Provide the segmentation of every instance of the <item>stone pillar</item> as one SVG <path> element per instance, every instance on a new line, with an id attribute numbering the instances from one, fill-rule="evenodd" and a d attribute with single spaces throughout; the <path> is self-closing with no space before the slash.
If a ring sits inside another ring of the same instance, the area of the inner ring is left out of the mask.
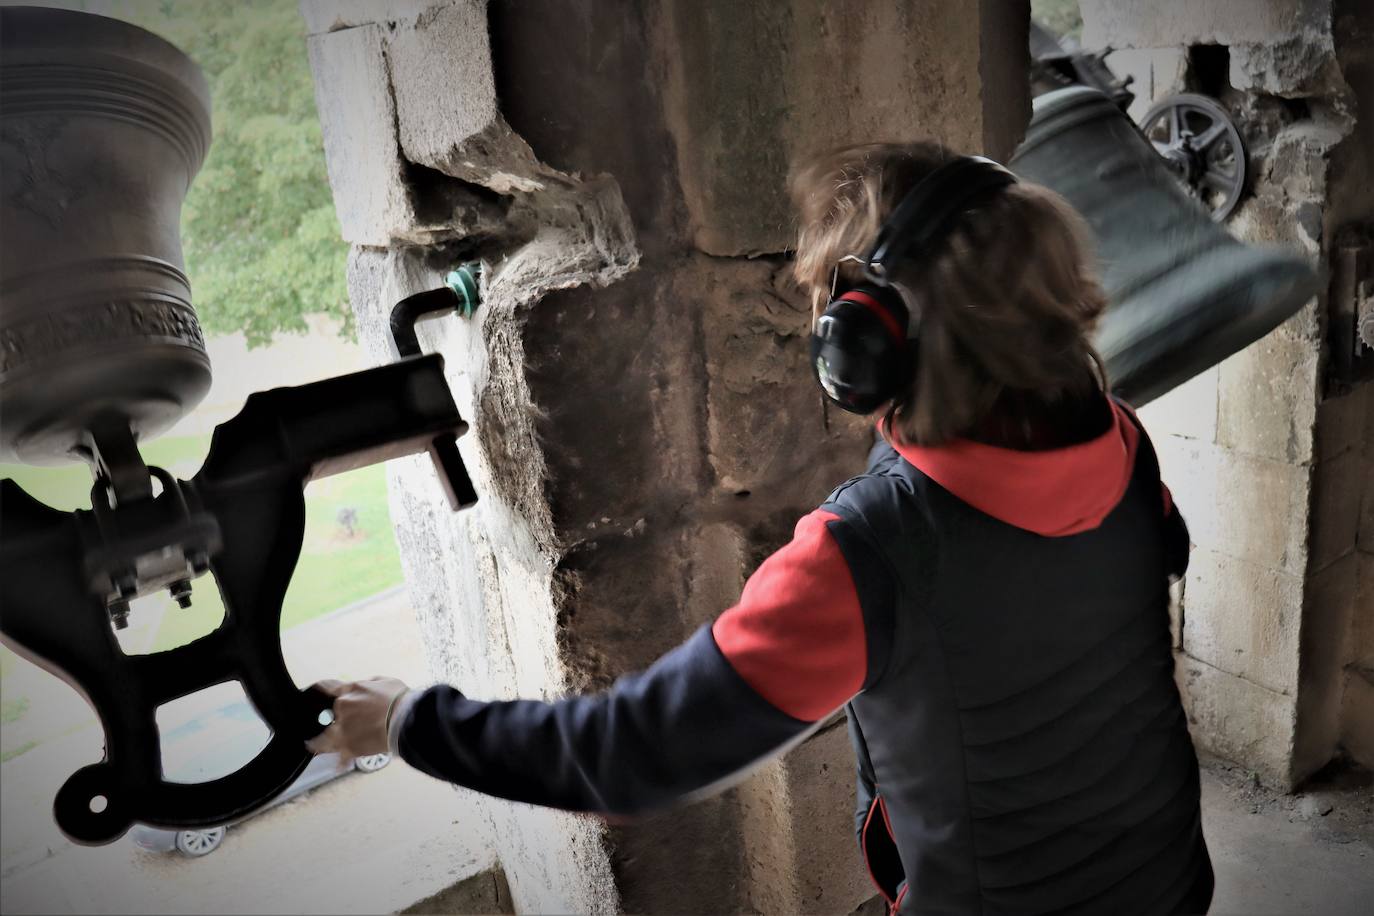
<path id="1" fill-rule="evenodd" d="M 474 430 L 460 442 L 482 502 L 461 516 L 449 513 L 424 461 L 392 462 L 392 499 L 407 577 L 435 675 L 480 698 L 547 697 L 598 687 L 647 664 L 734 602 L 747 575 L 836 484 L 861 469 L 870 426 L 822 409 L 805 365 L 808 310 L 786 277 L 792 218 L 784 197 L 784 177 L 794 156 L 847 141 L 928 137 L 1005 159 L 1027 120 L 1026 2 L 938 0 L 890 5 L 820 0 L 762 4 L 693 0 L 636 3 L 302 0 L 330 175 L 344 237 L 353 244 L 348 279 L 362 339 L 378 361 L 387 357 L 386 312 L 399 297 L 434 286 L 457 260 L 483 259 L 485 303 L 475 317 L 422 324 L 423 348 L 444 354 L 451 386 Z M 872 894 L 852 837 L 853 766 L 840 721 L 727 794 L 646 822 L 624 825 L 495 801 L 482 804 L 517 911 L 848 912 Z"/>
<path id="2" fill-rule="evenodd" d="M 1189 523 L 1195 544 L 1180 611 L 1179 674 L 1196 741 L 1212 751 L 1251 767 L 1272 783 L 1290 787 L 1332 759 L 1358 705 L 1371 695 L 1355 658 L 1372 669 L 1370 588 L 1358 598 L 1357 577 L 1371 565 L 1356 548 L 1361 503 L 1374 498 L 1368 443 L 1374 386 L 1356 376 L 1340 379 L 1330 349 L 1333 301 L 1325 294 L 1264 339 L 1141 411 L 1155 438 L 1164 472 Z M 1327 0 L 1164 0 L 1146 5 L 1116 0 L 1084 0 L 1085 46 L 1119 48 L 1107 61 L 1119 75 L 1134 74 L 1139 110 L 1172 93 L 1190 91 L 1213 95 L 1236 116 L 1249 151 L 1252 189 L 1227 226 L 1242 239 L 1298 248 L 1329 269 L 1338 239 L 1372 214 L 1370 168 L 1369 5 Z M 1374 546 L 1366 508 L 1363 550 Z"/>

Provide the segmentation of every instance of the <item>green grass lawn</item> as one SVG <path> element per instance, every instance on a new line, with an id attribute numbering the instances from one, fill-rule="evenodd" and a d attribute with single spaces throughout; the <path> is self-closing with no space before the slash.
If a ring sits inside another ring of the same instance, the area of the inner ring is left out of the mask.
<path id="1" fill-rule="evenodd" d="M 306 525 L 303 548 L 282 608 L 282 630 L 325 614 L 401 583 L 401 564 L 388 513 L 384 466 L 374 465 L 312 483 L 306 491 Z M 214 630 L 223 617 L 223 607 L 218 592 L 204 576 L 193 584 L 195 596 L 192 609 L 169 608 L 153 644 L 154 651 L 175 647 Z M 346 507 L 356 509 L 355 538 L 345 538 L 337 517 L 340 510 Z"/>
<path id="2" fill-rule="evenodd" d="M 303 549 L 282 609 L 282 626 L 284 630 L 401 583 L 402 573 L 388 511 L 384 466 L 374 465 L 312 483 L 306 490 L 306 526 Z M 84 466 L 74 465 L 52 468 L 0 465 L 0 476 L 13 478 L 29 493 L 49 505 L 65 511 L 89 507 L 90 473 Z M 177 646 L 212 631 L 223 618 L 223 604 L 210 576 L 193 581 L 194 599 L 191 609 L 169 608 L 155 637 L 153 652 Z M 180 478 L 193 476 L 208 450 L 209 436 L 160 439 L 140 447 L 148 464 L 164 467 Z M 356 510 L 355 537 L 347 538 L 337 516 L 344 507 Z M 15 663 L 7 649 L 0 652 L 0 674 L 8 673 Z"/>

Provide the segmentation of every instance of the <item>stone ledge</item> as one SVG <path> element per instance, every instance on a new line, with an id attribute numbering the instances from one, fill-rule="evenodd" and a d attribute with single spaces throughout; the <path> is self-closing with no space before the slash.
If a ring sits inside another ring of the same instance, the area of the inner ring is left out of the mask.
<path id="1" fill-rule="evenodd" d="M 503 871 L 498 868 L 492 868 L 463 879 L 451 886 L 400 911 L 405 916 L 424 916 L 446 914 L 514 914 L 515 910 L 509 887 Z"/>
<path id="2" fill-rule="evenodd" d="M 375 24 L 309 37 L 306 42 L 316 89 L 316 100 L 324 142 L 327 170 L 343 238 L 351 243 L 384 246 L 414 223 L 415 216 L 403 177 L 403 168 L 395 131 L 395 110 L 383 49 L 383 29 Z"/>
<path id="3" fill-rule="evenodd" d="M 412 21 L 428 10 L 446 5 L 452 0 L 299 0 L 298 8 L 305 23 L 307 35 L 323 34 L 377 23 L 393 24 L 399 21 Z"/>

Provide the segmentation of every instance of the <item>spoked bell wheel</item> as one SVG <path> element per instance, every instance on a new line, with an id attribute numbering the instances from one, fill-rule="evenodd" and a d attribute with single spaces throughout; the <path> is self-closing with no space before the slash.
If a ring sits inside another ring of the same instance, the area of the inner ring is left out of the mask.
<path id="1" fill-rule="evenodd" d="M 175 839 L 175 845 L 178 851 L 185 855 L 192 857 L 201 857 L 213 852 L 223 841 L 226 831 L 225 827 L 221 826 L 216 828 L 183 830 L 177 832 Z"/>
<path id="2" fill-rule="evenodd" d="M 1244 191 L 1247 174 L 1247 156 L 1241 135 L 1230 115 L 1215 101 L 1205 96 L 1193 94 L 1178 94 L 1162 100 L 1147 111 L 1140 123 L 1140 129 L 1168 165 L 1188 193 L 1199 201 L 1214 221 L 1220 222 L 1226 219 L 1238 204 Z"/>

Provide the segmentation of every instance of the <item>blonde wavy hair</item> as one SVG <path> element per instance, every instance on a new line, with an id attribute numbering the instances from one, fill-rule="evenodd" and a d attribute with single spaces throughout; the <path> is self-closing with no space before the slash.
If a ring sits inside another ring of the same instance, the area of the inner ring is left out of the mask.
<path id="1" fill-rule="evenodd" d="M 905 289 L 919 327 L 914 375 L 887 409 L 886 425 L 901 441 L 932 446 L 973 432 L 996 405 L 1037 402 L 1045 406 L 1107 388 L 1105 372 L 1089 338 L 1107 302 L 1091 260 L 1091 234 L 1080 216 L 1062 197 L 1042 186 L 1023 181 L 974 202 L 935 245 L 901 265 L 891 278 Z M 935 143 L 854 144 L 822 155 L 794 169 L 789 186 L 800 220 L 794 265 L 794 277 L 818 309 L 828 300 L 837 266 L 840 288 L 862 282 L 862 265 L 840 259 L 868 252 L 884 220 L 918 182 L 956 155 Z"/>

